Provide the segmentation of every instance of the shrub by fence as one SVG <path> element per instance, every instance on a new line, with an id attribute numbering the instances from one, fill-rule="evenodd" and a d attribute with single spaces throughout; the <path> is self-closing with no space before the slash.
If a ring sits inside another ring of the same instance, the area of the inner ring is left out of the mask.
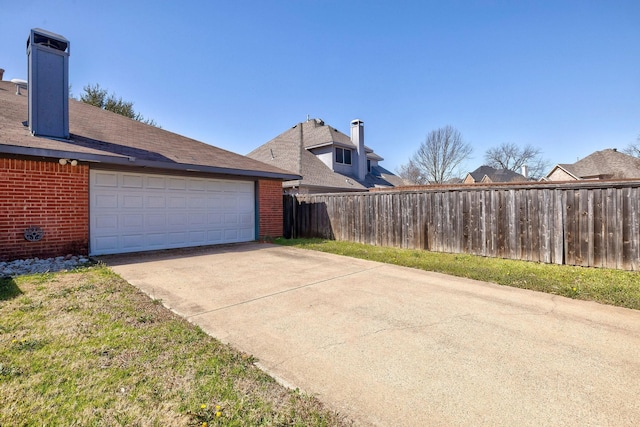
<path id="1" fill-rule="evenodd" d="M 317 237 L 377 245 L 525 260 L 551 263 L 633 270 L 639 270 L 640 240 L 640 181 L 594 182 L 448 186 L 410 188 L 391 191 L 284 196 L 285 237 Z"/>

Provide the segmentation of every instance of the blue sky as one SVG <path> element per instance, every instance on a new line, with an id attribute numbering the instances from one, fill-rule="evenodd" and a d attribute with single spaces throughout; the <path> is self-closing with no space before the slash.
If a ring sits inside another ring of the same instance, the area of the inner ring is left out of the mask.
<path id="1" fill-rule="evenodd" d="M 405 163 L 430 131 L 449 124 L 457 128 L 475 152 L 464 168 L 471 171 L 482 164 L 485 150 L 506 142 L 539 147 L 550 164 L 573 162 L 599 149 L 625 147 L 638 140 L 640 133 L 640 1 L 503 1 L 497 0 L 443 1 L 351 1 L 313 0 L 153 1 L 35 0 L 19 3 L 2 0 L 0 68 L 6 69 L 4 79 L 27 78 L 26 40 L 31 28 L 41 28 L 63 35 L 71 42 L 70 79 L 73 94 L 79 95 L 85 85 L 97 83 L 133 103 L 136 110 L 167 129 L 244 155 L 309 116 L 321 119 L 348 134 L 351 119 L 364 119 L 366 144 L 386 159 L 382 164 L 392 170 Z"/>

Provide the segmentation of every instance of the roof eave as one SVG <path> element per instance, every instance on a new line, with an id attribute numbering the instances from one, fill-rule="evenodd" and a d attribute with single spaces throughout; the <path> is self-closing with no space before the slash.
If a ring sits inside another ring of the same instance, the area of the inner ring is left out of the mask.
<path id="1" fill-rule="evenodd" d="M 329 146 L 336 146 L 344 148 L 354 149 L 358 148 L 353 144 L 349 144 L 337 141 L 326 141 L 328 142 L 324 142 L 304 147 L 306 150 L 310 150 Z"/>
<path id="2" fill-rule="evenodd" d="M 45 149 L 3 145 L 0 145 L 0 153 L 19 155 L 54 158 L 69 158 L 94 163 L 100 163 L 131 167 L 135 166 L 142 167 L 171 170 L 175 171 L 198 172 L 239 176 L 245 176 L 286 180 L 294 180 L 303 178 L 299 175 L 265 171 L 227 168 L 201 165 L 178 163 L 173 163 L 144 160 L 129 156 L 112 156 L 87 153 Z"/>

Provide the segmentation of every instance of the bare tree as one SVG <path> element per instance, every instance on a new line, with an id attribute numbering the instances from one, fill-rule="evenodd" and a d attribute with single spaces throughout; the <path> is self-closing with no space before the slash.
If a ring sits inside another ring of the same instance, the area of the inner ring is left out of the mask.
<path id="1" fill-rule="evenodd" d="M 406 164 L 402 164 L 396 169 L 396 173 L 409 185 L 413 184 L 418 185 L 427 184 L 428 182 L 425 176 L 423 175 L 421 170 L 416 165 L 413 160 L 410 159 Z"/>
<path id="2" fill-rule="evenodd" d="M 622 150 L 623 153 L 636 157 L 640 157 L 640 137 L 639 135 L 637 141 L 638 142 L 629 144 L 626 148 Z"/>
<path id="3" fill-rule="evenodd" d="M 548 162 L 543 159 L 541 149 L 528 145 L 520 147 L 512 143 L 504 143 L 499 146 L 488 149 L 485 154 L 485 161 L 487 165 L 499 169 L 505 169 L 520 173 L 523 166 L 527 165 L 528 173 L 528 177 L 535 179 L 542 177 L 548 168 Z"/>
<path id="4" fill-rule="evenodd" d="M 473 150 L 471 145 L 464 141 L 460 132 L 451 126 L 447 126 L 431 131 L 410 160 L 409 165 L 412 170 L 418 170 L 417 174 L 422 184 L 431 183 L 443 183 L 454 177 L 462 162 L 469 158 Z"/>

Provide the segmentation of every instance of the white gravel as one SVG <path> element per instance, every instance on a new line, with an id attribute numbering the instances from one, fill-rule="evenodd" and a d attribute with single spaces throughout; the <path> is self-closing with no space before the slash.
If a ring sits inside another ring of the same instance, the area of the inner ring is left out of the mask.
<path id="1" fill-rule="evenodd" d="M 90 262 L 87 257 L 74 255 L 68 255 L 44 259 L 36 258 L 10 261 L 8 262 L 0 262 L 0 277 L 13 277 L 26 274 L 43 273 L 52 272 L 67 271 Z"/>

